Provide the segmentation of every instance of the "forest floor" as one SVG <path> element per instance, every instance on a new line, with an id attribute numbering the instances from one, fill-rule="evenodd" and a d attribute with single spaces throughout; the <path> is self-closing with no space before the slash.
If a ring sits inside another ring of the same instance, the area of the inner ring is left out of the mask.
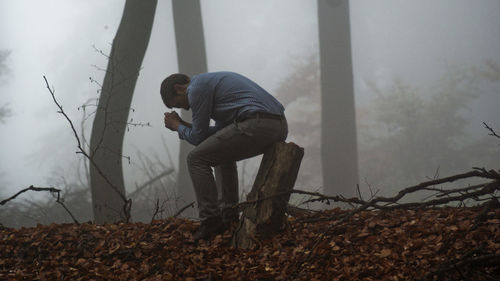
<path id="1" fill-rule="evenodd" d="M 369 211 L 359 212 L 346 221 L 337 222 L 332 218 L 343 210 L 337 209 L 312 213 L 296 217 L 289 217 L 286 229 L 271 240 L 259 241 L 256 248 L 249 250 L 231 248 L 231 237 L 235 227 L 209 241 L 193 242 L 191 233 L 199 223 L 191 220 L 172 218 L 154 221 L 150 224 L 138 223 L 96 225 L 92 224 L 54 224 L 20 229 L 0 228 L 0 280 L 310 280 L 500 280 L 500 209 L 496 208 L 483 213 L 481 208 L 458 208 L 444 207 L 415 210 Z"/>

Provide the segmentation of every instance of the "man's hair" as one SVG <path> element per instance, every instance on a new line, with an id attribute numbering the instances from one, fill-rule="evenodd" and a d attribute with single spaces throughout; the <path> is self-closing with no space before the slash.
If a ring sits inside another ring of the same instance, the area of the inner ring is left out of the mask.
<path id="1" fill-rule="evenodd" d="M 160 94 L 164 104 L 167 105 L 167 102 L 171 100 L 173 96 L 175 96 L 176 93 L 174 89 L 174 85 L 178 84 L 185 85 L 183 84 L 187 84 L 191 81 L 190 80 L 189 76 L 180 73 L 176 73 L 169 76 L 165 79 L 163 81 L 161 84 Z"/>

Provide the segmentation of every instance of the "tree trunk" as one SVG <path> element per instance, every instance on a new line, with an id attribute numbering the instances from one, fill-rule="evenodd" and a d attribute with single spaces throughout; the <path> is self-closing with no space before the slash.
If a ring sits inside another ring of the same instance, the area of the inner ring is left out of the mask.
<path id="1" fill-rule="evenodd" d="M 318 0 L 318 18 L 320 54 L 321 87 L 322 97 L 322 137 L 321 142 L 324 194 L 329 195 L 342 195 L 348 197 L 355 196 L 356 188 L 358 181 L 358 167 L 357 146 L 353 81 L 350 32 L 349 2 L 345 0 Z"/>
<path id="2" fill-rule="evenodd" d="M 114 39 L 102 88 L 91 134 L 90 145 L 90 156 L 91 160 L 90 169 L 91 186 L 94 216 L 95 222 L 100 224 L 128 220 L 130 215 L 128 208 L 124 208 L 127 204 L 122 167 L 122 148 L 131 103 L 136 83 L 149 40 L 153 23 L 157 0 L 126 0 L 121 21 Z"/>
<path id="3" fill-rule="evenodd" d="M 245 248 L 252 248 L 255 244 L 255 239 L 266 239 L 281 231 L 285 225 L 286 218 L 285 213 L 290 196 L 290 192 L 293 188 L 299 169 L 302 158 L 304 154 L 304 149 L 293 143 L 277 143 L 265 152 L 260 165 L 259 170 L 251 191 L 246 198 L 249 204 L 244 207 L 243 214 L 238 227 L 234 234 L 232 243 L 234 247 Z"/>
<path id="4" fill-rule="evenodd" d="M 207 64 L 201 11 L 200 0 L 173 0 L 172 3 L 178 62 L 179 72 L 191 76 L 200 73 L 207 72 Z M 194 148 L 187 142 L 181 140 L 179 154 L 179 169 L 177 181 L 177 192 L 181 201 L 187 204 L 196 200 L 194 190 L 188 170 L 186 161 L 188 153 Z M 191 113 L 182 109 L 181 114 L 182 119 L 189 122 L 191 121 Z M 189 217 L 196 217 L 197 215 L 195 208 L 191 208 L 183 214 Z"/>

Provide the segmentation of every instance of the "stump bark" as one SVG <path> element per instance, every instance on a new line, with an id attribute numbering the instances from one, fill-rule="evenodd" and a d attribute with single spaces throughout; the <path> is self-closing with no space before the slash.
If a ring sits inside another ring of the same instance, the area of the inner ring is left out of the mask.
<path id="1" fill-rule="evenodd" d="M 304 154 L 304 149 L 293 143 L 276 143 L 265 152 L 263 157 L 255 180 L 251 191 L 247 196 L 247 200 L 248 204 L 244 205 L 241 219 L 238 227 L 233 235 L 232 246 L 239 248 L 253 248 L 259 239 L 266 239 L 283 230 L 286 220 L 285 212 L 290 197 L 290 193 L 295 183 L 300 165 Z"/>

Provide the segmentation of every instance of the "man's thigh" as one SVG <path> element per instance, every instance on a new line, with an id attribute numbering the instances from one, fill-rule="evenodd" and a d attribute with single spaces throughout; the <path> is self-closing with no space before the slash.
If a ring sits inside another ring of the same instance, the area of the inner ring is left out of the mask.
<path id="1" fill-rule="evenodd" d="M 233 161 L 237 161 L 258 155 L 264 153 L 266 149 L 273 143 L 278 141 L 280 137 L 281 124 L 279 120 L 271 120 L 269 123 L 264 120 L 251 119 L 241 123 L 234 123 L 227 126 L 208 138 L 193 149 L 190 156 L 207 162 L 212 166 L 218 165 Z"/>

